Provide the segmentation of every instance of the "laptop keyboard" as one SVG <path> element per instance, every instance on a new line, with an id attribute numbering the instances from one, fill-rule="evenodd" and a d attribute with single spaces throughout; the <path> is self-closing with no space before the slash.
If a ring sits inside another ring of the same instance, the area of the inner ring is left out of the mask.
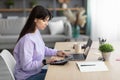
<path id="1" fill-rule="evenodd" d="M 83 54 L 73 54 L 73 60 L 84 60 L 85 59 Z"/>
<path id="2" fill-rule="evenodd" d="M 66 57 L 65 58 L 69 60 L 85 60 L 84 54 L 72 54 Z"/>

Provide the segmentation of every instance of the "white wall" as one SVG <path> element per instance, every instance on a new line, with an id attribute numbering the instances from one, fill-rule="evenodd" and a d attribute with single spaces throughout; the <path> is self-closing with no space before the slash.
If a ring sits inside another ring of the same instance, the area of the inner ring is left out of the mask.
<path id="1" fill-rule="evenodd" d="M 98 40 L 98 37 L 102 37 L 107 39 L 108 40 L 114 41 L 119 40 L 120 40 L 120 30 L 119 32 L 120 28 L 120 21 L 119 23 L 120 19 L 120 0 L 91 0 L 90 5 L 91 3 L 91 36 L 93 40 Z"/>

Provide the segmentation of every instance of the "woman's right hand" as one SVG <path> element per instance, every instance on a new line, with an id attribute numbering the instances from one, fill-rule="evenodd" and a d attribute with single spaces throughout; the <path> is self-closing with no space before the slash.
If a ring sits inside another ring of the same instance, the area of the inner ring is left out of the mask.
<path id="1" fill-rule="evenodd" d="M 55 57 L 51 57 L 53 58 L 46 59 L 46 64 L 49 64 L 57 60 Z"/>

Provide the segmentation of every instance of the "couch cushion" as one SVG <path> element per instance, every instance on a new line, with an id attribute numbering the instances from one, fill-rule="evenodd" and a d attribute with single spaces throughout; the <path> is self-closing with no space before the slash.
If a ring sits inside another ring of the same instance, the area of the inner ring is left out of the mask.
<path id="1" fill-rule="evenodd" d="M 26 18 L 19 18 L 17 19 L 1 19 L 0 22 L 2 22 L 0 25 L 0 30 L 1 28 L 0 34 L 3 35 L 18 35 L 23 27 L 26 21 Z"/>
<path id="2" fill-rule="evenodd" d="M 54 17 L 50 20 L 53 21 L 57 21 L 62 20 L 64 23 L 67 19 L 67 17 L 65 16 L 62 16 L 58 17 Z"/>
<path id="3" fill-rule="evenodd" d="M 13 35 L 9 36 L 11 35 L 8 35 L 4 36 L 0 36 L 0 43 L 3 43 L 1 44 L 6 43 L 4 44 L 11 43 L 16 43 L 17 40 L 19 35 L 17 35 L 11 36 Z"/>
<path id="4" fill-rule="evenodd" d="M 48 22 L 53 22 L 61 20 L 64 22 L 68 20 L 67 19 L 65 16 L 60 16 L 62 17 L 54 17 Z M 44 29 L 46 30 L 40 30 L 40 33 L 43 34 L 50 34 L 50 31 L 49 26 Z"/>
<path id="5" fill-rule="evenodd" d="M 5 27 L 5 20 L 7 19 L 0 19 L 0 34 L 2 34 Z"/>
<path id="6" fill-rule="evenodd" d="M 64 35 L 42 35 L 42 37 L 45 43 L 46 42 L 59 42 L 67 40 L 67 37 Z"/>
<path id="7" fill-rule="evenodd" d="M 50 31 L 48 25 L 44 30 L 40 30 L 40 33 L 43 34 L 50 34 Z"/>
<path id="8" fill-rule="evenodd" d="M 54 22 L 50 21 L 48 24 L 50 31 L 51 35 L 62 34 L 64 33 L 64 24 L 62 20 L 58 20 L 60 21 L 56 21 Z"/>

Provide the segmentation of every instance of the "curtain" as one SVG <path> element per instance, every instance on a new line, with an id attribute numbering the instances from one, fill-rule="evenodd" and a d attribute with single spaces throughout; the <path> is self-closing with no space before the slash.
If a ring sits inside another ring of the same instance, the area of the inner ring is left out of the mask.
<path id="1" fill-rule="evenodd" d="M 87 21 L 91 23 L 89 24 L 88 24 L 91 28 L 91 30 L 90 35 L 91 33 L 91 38 L 94 40 L 98 40 L 99 37 L 104 38 L 111 41 L 116 41 L 120 40 L 120 0 L 88 0 L 88 12 L 90 15 L 90 21 Z"/>

